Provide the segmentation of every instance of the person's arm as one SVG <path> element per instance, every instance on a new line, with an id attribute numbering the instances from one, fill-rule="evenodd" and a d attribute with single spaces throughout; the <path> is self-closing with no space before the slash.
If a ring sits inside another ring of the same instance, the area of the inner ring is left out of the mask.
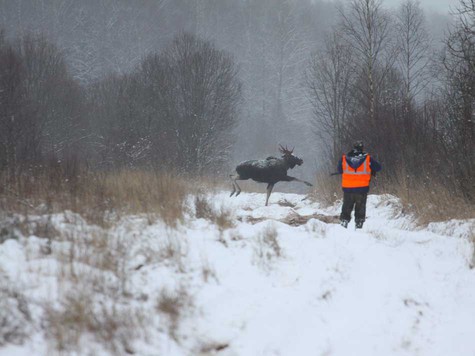
<path id="1" fill-rule="evenodd" d="M 382 168 L 380 163 L 375 160 L 371 157 L 370 158 L 370 164 L 371 170 L 375 172 L 379 172 Z"/>
<path id="2" fill-rule="evenodd" d="M 342 158 L 340 158 L 340 159 L 337 166 L 337 172 L 341 174 L 343 173 L 342 162 Z"/>

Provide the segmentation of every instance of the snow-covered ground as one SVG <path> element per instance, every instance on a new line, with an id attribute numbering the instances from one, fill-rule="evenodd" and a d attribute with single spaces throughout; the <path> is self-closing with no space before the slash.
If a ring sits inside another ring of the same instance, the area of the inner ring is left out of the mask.
<path id="1" fill-rule="evenodd" d="M 194 217 L 194 200 L 190 198 L 188 219 L 174 230 L 150 216 L 131 216 L 123 218 L 107 230 L 87 223 L 71 212 L 51 216 L 30 217 L 28 222 L 21 222 L 31 234 L 4 229 L 0 246 L 0 355 L 51 355 L 61 346 L 63 354 L 92 355 L 133 353 L 137 355 L 369 355 L 475 355 L 475 269 L 471 269 L 475 220 L 434 223 L 423 229 L 416 226 L 394 196 L 369 196 L 367 212 L 368 218 L 362 230 L 355 230 L 352 222 L 347 230 L 335 223 L 340 205 L 323 209 L 302 195 L 273 193 L 268 207 L 264 207 L 265 195 L 243 193 L 236 198 L 228 198 L 228 191 L 206 196 L 220 221 Z M 35 235 L 40 221 L 54 238 L 50 240 Z"/>

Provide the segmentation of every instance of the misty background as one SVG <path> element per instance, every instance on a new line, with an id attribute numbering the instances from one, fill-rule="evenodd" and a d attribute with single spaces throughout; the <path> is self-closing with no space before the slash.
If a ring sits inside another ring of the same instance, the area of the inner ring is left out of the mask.
<path id="1" fill-rule="evenodd" d="M 389 174 L 403 171 L 423 177 L 433 177 L 434 165 L 444 166 L 443 172 L 436 171 L 440 179 L 449 179 L 464 195 L 469 190 L 474 168 L 466 168 L 467 154 L 473 158 L 473 121 L 464 120 L 465 129 L 455 128 L 463 120 L 447 121 L 466 98 L 455 98 L 454 76 L 461 64 L 448 44 L 462 22 L 459 15 L 430 9 L 415 2 L 360 0 L 341 2 L 310 0 L 80 0 L 0 0 L 0 27 L 2 31 L 2 76 L 3 89 L 1 167 L 15 176 L 46 162 L 74 167 L 80 163 L 98 169 L 129 167 L 169 168 L 179 173 L 216 173 L 224 178 L 238 161 L 277 155 L 279 143 L 296 149 L 294 153 L 305 160 L 298 176 L 314 177 L 315 172 L 332 170 L 341 154 L 349 150 L 354 140 L 362 139 Z M 367 33 L 357 13 L 366 6 L 374 21 L 375 51 L 368 54 L 359 36 Z M 456 141 L 468 126 L 470 135 Z M 448 96 L 453 99 L 453 107 L 446 106 Z"/>

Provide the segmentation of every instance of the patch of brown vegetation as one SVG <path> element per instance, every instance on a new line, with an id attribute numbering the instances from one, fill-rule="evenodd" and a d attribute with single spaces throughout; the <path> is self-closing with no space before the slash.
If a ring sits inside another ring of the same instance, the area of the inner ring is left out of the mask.
<path id="1" fill-rule="evenodd" d="M 198 354 L 201 356 L 209 355 L 213 355 L 229 347 L 231 345 L 228 343 L 224 343 L 213 342 L 202 345 L 200 348 Z"/>
<path id="2" fill-rule="evenodd" d="M 63 173 L 52 169 L 30 176 L 18 176 L 14 182 L 0 175 L 0 204 L 0 208 L 9 213 L 20 213 L 25 215 L 30 215 L 59 212 L 70 210 L 79 214 L 89 222 L 102 226 L 108 225 L 108 217 L 113 216 L 118 217 L 122 214 L 132 214 L 145 213 L 163 219 L 169 226 L 175 226 L 183 217 L 185 209 L 185 197 L 191 189 L 183 179 L 169 173 L 145 171 L 124 170 L 112 172 L 80 172 L 72 178 L 66 178 Z"/>
<path id="3" fill-rule="evenodd" d="M 265 227 L 257 236 L 255 240 L 255 244 L 253 249 L 254 253 L 253 258 L 255 263 L 266 271 L 270 271 L 275 260 L 282 257 L 284 255 L 281 247 L 278 240 L 278 233 L 275 227 L 271 224 Z"/>
<path id="4" fill-rule="evenodd" d="M 334 176 L 330 176 L 329 172 L 318 172 L 315 178 L 315 182 L 313 190 L 307 197 L 313 201 L 317 201 L 325 206 L 329 206 L 333 204 L 336 200 L 342 196 L 341 189 L 341 176 L 338 175 Z"/>
<path id="5" fill-rule="evenodd" d="M 431 222 L 444 221 L 452 219 L 469 219 L 475 217 L 475 208 L 473 199 L 471 200 L 453 182 L 449 181 L 442 183 L 435 177 L 427 176 L 417 177 L 407 172 L 402 171 L 394 174 L 389 177 L 384 174 L 384 171 L 375 178 L 372 179 L 371 186 L 371 191 L 375 194 L 391 194 L 399 198 L 403 205 L 402 213 L 409 213 L 414 214 L 420 226 L 424 226 Z M 327 173 L 318 173 L 316 179 L 315 188 L 310 197 L 314 200 L 326 205 L 330 205 L 342 197 L 341 188 L 341 176 L 331 176 Z"/>
<path id="6" fill-rule="evenodd" d="M 115 354 L 122 354 L 132 352 L 130 343 L 137 337 L 145 324 L 146 317 L 143 312 L 126 305 L 115 304 L 111 306 L 95 304 L 92 295 L 87 293 L 71 293 L 65 295 L 62 301 L 62 306 L 58 308 L 54 308 L 49 305 L 46 309 L 46 316 L 47 332 L 54 344 L 54 348 L 61 353 L 74 351 L 81 347 L 81 338 L 86 334 L 93 336 L 96 341 L 99 342 Z"/>
<path id="7" fill-rule="evenodd" d="M 316 219 L 328 224 L 339 223 L 339 215 L 325 215 L 316 213 L 309 215 L 301 215 L 294 211 L 290 212 L 285 218 L 281 219 L 276 219 L 276 220 L 292 226 L 298 226 L 305 225 L 308 221 L 312 219 Z M 239 217 L 238 219 L 239 221 L 249 223 L 254 225 L 263 221 L 270 220 L 274 220 L 267 218 L 261 217 L 257 218 L 250 216 L 245 217 Z"/>
<path id="8" fill-rule="evenodd" d="M 253 224 L 253 225 L 263 221 L 270 220 L 267 218 L 261 217 L 257 218 L 250 216 L 243 217 L 241 216 L 237 218 L 238 221 Z"/>
<path id="9" fill-rule="evenodd" d="M 173 292 L 166 289 L 162 290 L 156 304 L 156 310 L 167 317 L 169 333 L 175 340 L 178 340 L 178 332 L 179 324 L 187 309 L 193 306 L 192 298 L 185 287 L 182 286 Z"/>
<path id="10" fill-rule="evenodd" d="M 319 214 L 317 213 L 309 215 L 301 215 L 294 211 L 287 216 L 284 219 L 278 220 L 292 226 L 298 226 L 306 224 L 310 219 L 316 219 L 321 221 L 325 223 L 339 223 L 339 216 L 334 216 Z"/>
<path id="11" fill-rule="evenodd" d="M 297 205 L 291 202 L 286 199 L 282 199 L 278 201 L 277 204 L 284 207 L 289 207 L 293 208 Z"/>
<path id="12" fill-rule="evenodd" d="M 215 224 L 221 232 L 234 226 L 233 217 L 231 211 L 223 207 L 218 209 L 214 209 L 210 204 L 207 199 L 205 195 L 198 194 L 195 198 L 195 214 L 197 218 L 202 218 L 207 220 Z"/>
<path id="13" fill-rule="evenodd" d="M 402 204 L 402 212 L 413 214 L 416 218 L 419 225 L 424 226 L 431 222 L 444 221 L 452 219 L 469 219 L 475 217 L 475 206 L 473 200 L 471 201 L 449 181 L 442 185 L 438 180 L 430 177 L 422 178 L 417 178 L 409 174 L 403 174 L 402 172 L 392 177 L 388 177 L 382 176 L 377 178 L 377 183 L 373 190 L 376 193 L 389 193 L 399 198 Z"/>

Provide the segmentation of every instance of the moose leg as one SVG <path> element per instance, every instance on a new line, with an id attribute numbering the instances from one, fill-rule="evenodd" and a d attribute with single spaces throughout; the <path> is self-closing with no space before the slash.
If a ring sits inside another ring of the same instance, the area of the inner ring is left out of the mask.
<path id="1" fill-rule="evenodd" d="M 274 184 L 270 183 L 269 183 L 267 187 L 267 193 L 266 202 L 265 206 L 268 206 L 268 201 L 271 193 L 274 186 Z"/>
<path id="2" fill-rule="evenodd" d="M 308 186 L 313 186 L 312 184 L 306 181 L 301 180 L 295 177 L 287 176 L 286 177 L 286 181 L 295 181 L 303 183 L 307 185 Z"/>
<path id="3" fill-rule="evenodd" d="M 232 185 L 232 191 L 230 195 L 230 197 L 232 197 L 236 191 L 234 179 L 233 180 L 234 176 L 235 175 L 230 174 L 230 177 Z"/>
<path id="4" fill-rule="evenodd" d="M 236 181 L 238 180 L 242 180 L 242 178 L 238 175 L 230 175 L 233 187 L 233 191 L 231 192 L 230 197 L 236 192 L 236 196 L 237 196 L 241 193 L 241 189 L 237 183 Z"/>

